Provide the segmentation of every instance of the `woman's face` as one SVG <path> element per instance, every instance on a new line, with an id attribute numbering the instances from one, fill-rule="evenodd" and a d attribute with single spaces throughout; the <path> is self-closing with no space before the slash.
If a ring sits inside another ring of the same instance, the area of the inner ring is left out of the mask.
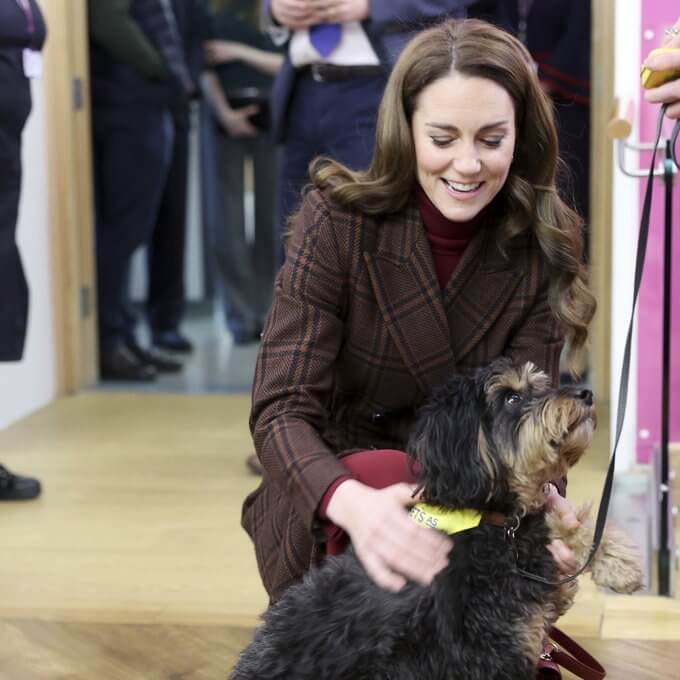
<path id="1" fill-rule="evenodd" d="M 418 181 L 428 197 L 444 216 L 453 221 L 469 221 L 490 203 L 505 183 L 512 163 L 515 144 L 515 115 L 513 103 L 508 93 L 500 86 L 489 79 L 464 76 L 454 72 L 433 82 L 420 93 L 411 123 L 415 149 Z"/>

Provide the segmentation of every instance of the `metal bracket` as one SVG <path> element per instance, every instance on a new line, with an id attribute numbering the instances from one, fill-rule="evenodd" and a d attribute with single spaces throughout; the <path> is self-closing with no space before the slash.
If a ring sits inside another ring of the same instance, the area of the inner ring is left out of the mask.
<path id="1" fill-rule="evenodd" d="M 617 161 L 620 171 L 627 176 L 636 178 L 647 177 L 649 173 L 649 169 L 628 169 L 626 161 L 626 150 L 630 150 L 638 152 L 643 151 L 654 151 L 654 143 L 630 143 L 623 139 L 617 139 L 616 143 Z M 662 158 L 654 171 L 654 176 L 663 176 L 665 172 L 664 167 L 665 160 Z M 667 144 L 665 139 L 659 142 L 657 149 L 663 150 Z M 674 176 L 678 173 L 678 168 L 672 163 L 672 172 Z"/>

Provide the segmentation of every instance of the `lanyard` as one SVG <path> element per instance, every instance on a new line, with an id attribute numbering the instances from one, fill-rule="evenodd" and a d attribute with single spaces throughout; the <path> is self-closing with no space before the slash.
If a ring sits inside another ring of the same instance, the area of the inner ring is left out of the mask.
<path id="1" fill-rule="evenodd" d="M 35 30 L 35 26 L 34 19 L 32 9 L 30 4 L 30 0 L 15 0 L 23 12 L 27 22 L 28 31 L 31 36 Z"/>

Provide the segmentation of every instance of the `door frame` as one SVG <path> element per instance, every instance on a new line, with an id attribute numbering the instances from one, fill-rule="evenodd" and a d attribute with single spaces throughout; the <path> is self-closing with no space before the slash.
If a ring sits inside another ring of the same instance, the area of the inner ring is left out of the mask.
<path id="1" fill-rule="evenodd" d="M 611 360 L 612 262 L 611 257 L 612 217 L 613 155 L 611 141 L 606 134 L 606 126 L 615 113 L 614 82 L 614 54 L 615 0 L 592 0 L 591 79 L 591 133 L 590 156 L 591 177 L 590 196 L 590 252 L 591 284 L 597 300 L 598 308 L 591 327 L 592 337 L 590 351 L 590 380 L 597 398 L 600 426 L 609 429 L 611 381 Z M 608 433 L 603 441 L 609 441 Z"/>
<path id="2" fill-rule="evenodd" d="M 44 48 L 48 171 L 50 238 L 56 353 L 57 395 L 71 394 L 97 381 L 97 351 L 93 197 L 92 178 L 87 11 L 86 0 L 70 0 L 66 3 L 48 0 L 42 6 L 48 28 L 48 39 Z"/>

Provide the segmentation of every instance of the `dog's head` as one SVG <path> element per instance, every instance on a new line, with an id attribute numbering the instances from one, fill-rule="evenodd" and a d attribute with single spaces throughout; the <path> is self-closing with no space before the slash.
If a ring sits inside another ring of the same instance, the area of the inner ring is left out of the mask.
<path id="1" fill-rule="evenodd" d="M 547 376 L 532 364 L 517 365 L 504 358 L 469 376 L 456 376 L 436 391 L 419 412 L 409 443 L 408 452 L 418 461 L 424 496 L 428 502 L 451 508 L 491 509 L 524 513 L 537 509 L 544 504 L 543 486 L 546 482 L 564 476 L 568 468 L 576 463 L 589 445 L 596 424 L 591 391 L 582 388 L 566 387 L 553 389 Z"/>

